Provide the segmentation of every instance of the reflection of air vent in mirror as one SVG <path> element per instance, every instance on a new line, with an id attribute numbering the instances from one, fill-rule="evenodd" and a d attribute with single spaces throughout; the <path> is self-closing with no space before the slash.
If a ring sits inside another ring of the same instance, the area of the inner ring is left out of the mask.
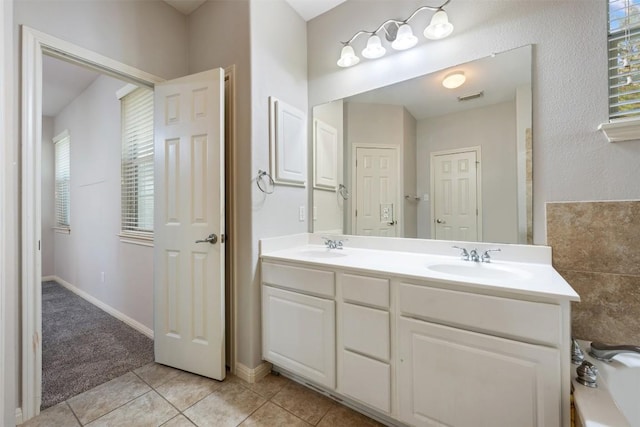
<path id="1" fill-rule="evenodd" d="M 459 102 L 468 101 L 482 97 L 483 97 L 484 93 L 484 91 L 480 91 L 480 92 L 474 94 L 463 96 L 461 96 L 457 97 L 457 98 Z"/>

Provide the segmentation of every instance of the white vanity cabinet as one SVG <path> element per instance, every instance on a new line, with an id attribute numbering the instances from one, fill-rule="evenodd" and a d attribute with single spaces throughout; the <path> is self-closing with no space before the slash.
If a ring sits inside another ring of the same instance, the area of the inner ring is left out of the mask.
<path id="1" fill-rule="evenodd" d="M 399 313 L 398 330 L 398 387 L 400 419 L 408 424 L 418 426 L 500 426 L 539 427 L 560 425 L 561 417 L 561 353 L 559 349 L 562 326 L 561 310 L 558 305 L 458 291 L 429 286 L 428 282 L 418 284 L 402 282 L 398 284 Z"/>
<path id="2" fill-rule="evenodd" d="M 262 308 L 263 358 L 294 373 L 327 387 L 335 389 L 335 324 L 334 273 L 301 267 L 268 263 L 262 263 Z"/>
<path id="3" fill-rule="evenodd" d="M 423 267 L 428 262 L 457 263 L 433 256 L 435 261 L 408 253 L 399 254 L 392 263 L 386 264 L 388 252 L 350 249 L 338 253 L 312 247 L 275 251 L 262 257 L 263 356 L 280 369 L 320 386 L 328 393 L 391 425 L 464 427 L 469 426 L 567 427 L 570 423 L 569 397 L 570 393 L 570 301 L 578 301 L 578 296 L 548 263 L 518 264 L 514 267 L 496 262 L 495 267 L 525 272 L 512 281 L 455 280 Z M 472 268 L 487 270 L 491 267 L 473 264 Z M 535 255 L 544 249 L 526 249 Z"/>

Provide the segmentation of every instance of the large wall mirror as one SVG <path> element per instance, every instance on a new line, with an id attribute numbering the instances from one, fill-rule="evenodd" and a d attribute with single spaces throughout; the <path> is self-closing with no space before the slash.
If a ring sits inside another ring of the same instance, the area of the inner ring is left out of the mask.
<path id="1" fill-rule="evenodd" d="M 313 107 L 313 230 L 317 233 L 405 237 L 509 243 L 532 243 L 532 129 L 531 46 L 525 46 L 426 75 Z M 463 83 L 455 88 L 445 88 L 442 81 L 456 73 Z"/>

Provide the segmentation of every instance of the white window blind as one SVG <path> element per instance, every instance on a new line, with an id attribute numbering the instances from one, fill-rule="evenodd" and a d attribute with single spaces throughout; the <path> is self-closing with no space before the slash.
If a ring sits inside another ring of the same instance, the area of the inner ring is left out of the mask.
<path id="1" fill-rule="evenodd" d="M 55 223 L 56 227 L 66 228 L 70 228 L 70 137 L 69 132 L 65 131 L 53 139 L 54 145 L 55 193 Z"/>
<path id="2" fill-rule="evenodd" d="M 153 129 L 153 92 L 145 88 L 140 88 L 133 91 L 121 99 L 122 122 L 121 207 L 121 214 L 122 232 L 128 234 L 149 235 L 153 232 L 154 198 L 154 167 L 153 156 L 154 152 Z"/>
<path id="3" fill-rule="evenodd" d="M 609 92 L 609 119 L 619 119 L 640 116 L 640 0 L 608 0 L 608 7 L 609 11 L 608 48 Z"/>

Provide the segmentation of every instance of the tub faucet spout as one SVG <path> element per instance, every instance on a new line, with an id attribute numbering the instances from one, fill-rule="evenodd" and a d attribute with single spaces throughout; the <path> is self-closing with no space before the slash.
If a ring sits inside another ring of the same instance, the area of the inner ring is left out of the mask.
<path id="1" fill-rule="evenodd" d="M 640 354 L 640 346 L 628 345 L 610 345 L 599 342 L 591 342 L 591 348 L 589 354 L 595 358 L 603 361 L 610 362 L 617 354 L 624 353 L 636 353 Z"/>

